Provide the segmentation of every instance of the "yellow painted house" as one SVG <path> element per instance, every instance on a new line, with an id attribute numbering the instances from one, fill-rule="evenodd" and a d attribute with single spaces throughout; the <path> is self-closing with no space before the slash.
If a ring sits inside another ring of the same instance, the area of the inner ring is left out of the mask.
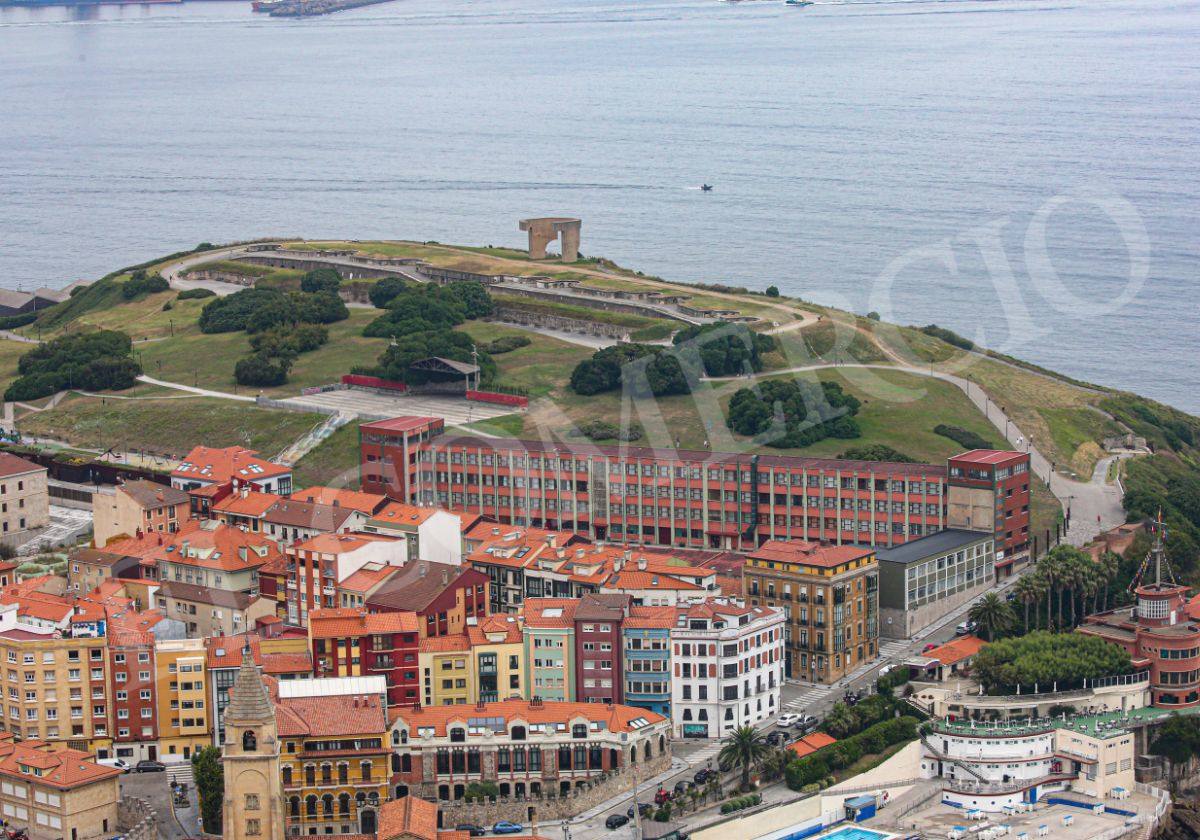
<path id="1" fill-rule="evenodd" d="M 194 752 L 211 744 L 209 717 L 206 664 L 207 655 L 203 639 L 162 640 L 155 645 L 155 672 L 159 730 L 159 759 L 168 763 L 190 759 Z"/>
<path id="2" fill-rule="evenodd" d="M 445 636 L 420 639 L 419 657 L 421 680 L 421 703 L 426 706 L 466 704 L 476 702 L 477 693 L 471 661 L 470 640 L 464 633 Z"/>
<path id="3" fill-rule="evenodd" d="M 472 700 L 479 702 L 493 702 L 514 698 L 526 698 L 523 623 L 518 615 L 497 614 L 481 619 L 478 625 L 468 626 L 467 635 L 470 642 L 472 666 L 477 694 Z"/>

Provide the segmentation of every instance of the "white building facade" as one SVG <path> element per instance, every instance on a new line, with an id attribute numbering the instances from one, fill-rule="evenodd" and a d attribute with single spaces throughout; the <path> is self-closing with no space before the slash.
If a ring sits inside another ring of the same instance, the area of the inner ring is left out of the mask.
<path id="1" fill-rule="evenodd" d="M 739 727 L 759 723 L 778 712 L 784 673 L 784 612 L 775 608 L 747 606 L 733 599 L 713 598 L 699 604 L 680 608 L 676 624 L 670 631 L 672 667 L 672 731 L 676 738 L 710 738 L 721 737 Z"/>

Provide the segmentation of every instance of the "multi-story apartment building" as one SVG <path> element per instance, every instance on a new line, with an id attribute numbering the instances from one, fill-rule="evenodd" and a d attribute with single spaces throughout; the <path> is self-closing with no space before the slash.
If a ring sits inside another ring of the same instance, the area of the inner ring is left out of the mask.
<path id="1" fill-rule="evenodd" d="M 175 487 L 145 480 L 136 480 L 117 485 L 112 492 L 97 492 L 93 494 L 93 543 L 102 549 L 109 540 L 119 535 L 134 536 L 137 532 L 150 533 L 174 533 L 188 514 L 188 495 Z"/>
<path id="2" fill-rule="evenodd" d="M 940 465 L 842 460 L 520 440 L 447 435 L 439 418 L 404 417 L 362 425 L 360 435 L 362 488 L 408 503 L 439 507 L 492 518 L 501 523 L 573 531 L 595 539 L 680 547 L 749 550 L 771 539 L 812 541 L 889 547 L 947 527 L 947 492 L 976 490 L 970 481 L 948 486 L 946 468 Z M 1018 483 L 1004 505 L 1018 511 L 1028 506 L 1028 491 Z M 997 535 L 1020 534 L 1019 518 L 993 522 Z M 1013 471 L 1029 457 L 1011 452 Z"/>
<path id="3" fill-rule="evenodd" d="M 470 567 L 416 560 L 407 564 L 397 573 L 388 577 L 366 600 L 366 609 L 371 612 L 408 612 L 416 614 L 422 638 L 465 633 L 470 623 L 488 615 L 488 579 L 483 573 Z"/>
<path id="4" fill-rule="evenodd" d="M 262 492 L 290 495 L 292 488 L 292 472 L 290 467 L 265 460 L 256 452 L 241 447 L 213 448 L 198 446 L 193 448 L 185 458 L 171 473 L 172 486 L 185 491 L 227 485 L 238 485 L 247 484 Z"/>
<path id="5" fill-rule="evenodd" d="M 160 640 L 155 647 L 157 715 L 159 730 L 158 761 L 174 763 L 190 760 L 194 752 L 211 743 L 207 681 L 205 644 L 203 639 Z"/>
<path id="6" fill-rule="evenodd" d="M 678 608 L 670 606 L 632 606 L 622 625 L 623 667 L 623 695 L 625 704 L 651 710 L 666 717 L 670 717 L 671 701 L 670 633 L 677 623 Z"/>
<path id="7" fill-rule="evenodd" d="M 417 616 L 410 612 L 393 612 L 372 614 L 360 609 L 334 608 L 313 611 L 309 617 L 309 638 L 313 661 L 314 674 L 319 677 L 384 676 L 387 686 L 389 707 L 415 706 L 420 703 L 419 646 L 420 633 Z"/>
<path id="8" fill-rule="evenodd" d="M 119 796 L 120 769 L 99 765 L 88 752 L 71 749 L 51 750 L 48 744 L 16 742 L 11 733 L 1 733 L 0 738 L 0 813 L 7 824 L 27 827 L 30 840 L 81 840 L 112 835 L 117 829 L 117 804 Z"/>
<path id="9" fill-rule="evenodd" d="M 210 718 L 214 721 L 212 731 L 214 746 L 221 746 L 225 739 L 224 713 L 230 702 L 230 693 L 242 663 L 243 650 L 249 641 L 251 658 L 260 673 L 282 682 L 291 680 L 311 678 L 313 671 L 311 654 L 307 635 L 293 631 L 274 638 L 263 638 L 250 634 L 234 637 L 205 638 L 207 676 L 209 685 L 209 700 Z"/>
<path id="10" fill-rule="evenodd" d="M 276 540 L 281 548 L 321 535 L 339 534 L 357 530 L 366 522 L 366 515 L 352 509 L 282 498 L 269 508 L 262 517 L 263 532 Z"/>
<path id="11" fill-rule="evenodd" d="M 526 683 L 530 698 L 561 702 L 575 700 L 575 672 L 574 615 L 579 602 L 573 599 L 551 598 L 530 598 L 522 604 L 524 654 L 526 666 Z"/>
<path id="12" fill-rule="evenodd" d="M 311 679 L 280 682 L 275 686 L 275 708 L 281 751 L 280 765 L 289 835 L 342 834 L 373 835 L 378 827 L 378 808 L 388 798 L 389 763 L 387 687 L 383 678 L 374 676 L 327 679 Z"/>
<path id="13" fill-rule="evenodd" d="M 96 754 L 102 758 L 119 758 L 131 764 L 143 759 L 154 760 L 158 759 L 158 713 L 156 669 L 156 639 L 150 624 L 158 613 L 147 613 L 147 617 L 118 621 L 110 620 L 107 630 L 110 681 L 108 695 L 112 711 L 112 756 L 103 751 Z"/>
<path id="14" fill-rule="evenodd" d="M 421 639 L 419 645 L 419 658 L 422 688 L 422 704 L 426 706 L 468 704 L 477 693 L 472 667 L 470 641 L 464 633 Z"/>
<path id="15" fill-rule="evenodd" d="M 195 638 L 236 635 L 247 631 L 259 617 L 276 614 L 274 602 L 265 598 L 243 592 L 218 589 L 173 581 L 163 581 L 158 588 L 155 596 L 158 609 L 165 615 L 183 622 L 189 636 Z"/>
<path id="16" fill-rule="evenodd" d="M 583 597 L 576 607 L 574 617 L 574 631 L 576 678 L 575 697 L 578 702 L 617 704 L 623 703 L 623 656 L 622 625 L 633 600 L 627 595 L 600 595 L 590 594 Z"/>
<path id="17" fill-rule="evenodd" d="M 385 495 L 366 493 L 345 488 L 338 488 L 318 485 L 295 491 L 291 497 L 296 500 L 355 510 L 369 517 L 386 505 L 389 501 Z"/>
<path id="18" fill-rule="evenodd" d="M 178 582 L 225 591 L 258 594 L 258 569 L 281 556 L 274 542 L 267 537 L 211 520 L 191 521 L 155 550 L 151 556 L 157 561 L 160 580 Z"/>
<path id="19" fill-rule="evenodd" d="M 403 538 L 407 546 L 407 557 L 460 566 L 463 556 L 462 544 L 463 522 L 459 514 L 434 508 L 422 507 L 395 501 L 388 501 L 385 505 L 373 513 L 361 527 L 362 531 Z"/>
<path id="20" fill-rule="evenodd" d="M 1030 457 L 1028 453 L 991 450 L 975 450 L 949 458 L 947 521 L 949 527 L 988 532 L 994 535 L 997 577 L 1006 577 L 1012 574 L 1014 567 L 1028 561 L 1030 554 Z"/>
<path id="21" fill-rule="evenodd" d="M 4 714 L 0 721 L 0 730 L 23 740 L 49 742 L 57 747 L 67 747 L 94 754 L 111 748 L 107 639 L 103 635 L 74 638 L 69 625 L 64 629 L 53 624 L 39 623 L 33 615 L 26 619 L 23 606 L 8 603 L 0 608 L 0 661 L 4 670 Z M 36 614 L 41 605 L 31 604 L 29 608 Z"/>
<path id="22" fill-rule="evenodd" d="M 92 591 L 106 581 L 123 577 L 136 577 L 140 564 L 137 557 L 124 554 L 89 548 L 75 549 L 69 554 L 67 568 L 67 592 L 80 596 Z"/>
<path id="23" fill-rule="evenodd" d="M 389 567 L 402 565 L 405 560 L 403 542 L 390 537 L 364 534 L 322 534 L 285 546 L 283 557 L 260 569 L 260 584 L 264 597 L 274 601 L 276 614 L 291 625 L 305 627 L 311 610 L 340 607 L 338 587 L 358 571 L 369 566 Z"/>
<path id="24" fill-rule="evenodd" d="M 668 720 L 650 711 L 627 706 L 578 703 L 513 700 L 467 706 L 443 706 L 399 709 L 392 724 L 390 741 L 393 754 L 394 795 L 451 800 L 462 799 L 470 782 L 487 780 L 497 782 L 501 796 L 524 796 L 545 793 L 567 794 L 602 775 L 669 756 L 670 736 Z"/>
<path id="25" fill-rule="evenodd" d="M 507 615 L 498 615 L 481 618 L 478 623 L 467 628 L 467 636 L 471 645 L 472 665 L 475 677 L 476 694 L 473 698 L 478 702 L 495 702 L 499 700 L 526 697 L 523 628 L 519 617 Z"/>
<path id="26" fill-rule="evenodd" d="M 670 632 L 673 671 L 671 705 L 673 730 L 676 737 L 721 737 L 735 728 L 760 722 L 779 712 L 780 691 L 784 680 L 784 616 L 781 610 L 764 606 L 749 606 L 731 599 L 712 599 L 707 602 L 679 609 L 675 625 Z"/>
<path id="27" fill-rule="evenodd" d="M 32 531 L 49 525 L 48 469 L 7 452 L 0 452 L 0 541 L 22 541 Z"/>
<path id="28" fill-rule="evenodd" d="M 878 566 L 874 551 L 867 547 L 818 545 L 814 543 L 772 541 L 748 555 L 744 573 L 747 600 L 753 605 L 780 607 L 786 619 L 784 666 L 787 677 L 828 684 L 836 682 L 878 654 Z"/>

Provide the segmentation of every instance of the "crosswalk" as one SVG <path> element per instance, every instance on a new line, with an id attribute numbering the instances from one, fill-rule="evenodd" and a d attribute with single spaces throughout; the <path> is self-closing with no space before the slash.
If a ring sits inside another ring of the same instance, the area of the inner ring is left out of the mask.
<path id="1" fill-rule="evenodd" d="M 723 747 L 722 741 L 718 739 L 713 739 L 701 749 L 694 753 L 689 754 L 685 759 L 691 767 L 699 767 L 705 765 L 710 759 L 715 761 L 717 755 Z"/>

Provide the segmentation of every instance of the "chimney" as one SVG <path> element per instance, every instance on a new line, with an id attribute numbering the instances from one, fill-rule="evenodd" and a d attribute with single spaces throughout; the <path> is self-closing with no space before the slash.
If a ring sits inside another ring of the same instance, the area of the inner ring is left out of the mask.
<path id="1" fill-rule="evenodd" d="M 141 528 L 140 526 L 136 528 L 135 533 L 135 537 L 136 539 L 140 539 L 142 537 L 143 533 Z"/>
<path id="2" fill-rule="evenodd" d="M 637 566 L 640 571 L 645 571 L 647 567 L 647 563 L 646 558 L 642 557 L 637 560 Z"/>
<path id="3" fill-rule="evenodd" d="M 249 486 L 244 484 L 241 488 L 241 497 L 244 499 L 248 497 L 249 493 Z"/>
<path id="4" fill-rule="evenodd" d="M 556 547 L 556 533 L 551 533 L 546 536 L 546 542 L 548 546 L 552 548 Z"/>
<path id="5" fill-rule="evenodd" d="M 180 556 L 187 556 L 190 544 L 190 541 L 185 539 L 181 542 L 180 549 Z"/>
<path id="6" fill-rule="evenodd" d="M 163 538 L 161 534 L 161 532 L 158 536 L 157 540 L 157 544 L 160 546 L 164 545 L 163 544 Z"/>
<path id="7" fill-rule="evenodd" d="M 623 552 L 623 556 L 624 560 L 628 561 L 632 559 L 632 553 L 633 555 L 632 549 L 625 549 Z"/>
<path id="8" fill-rule="evenodd" d="M 444 586 L 448 585 L 449 581 L 449 574 L 448 570 L 443 570 L 442 575 L 442 585 Z"/>
<path id="9" fill-rule="evenodd" d="M 493 527 L 491 530 L 493 536 L 498 536 L 500 533 L 500 529 L 497 527 Z"/>
<path id="10" fill-rule="evenodd" d="M 421 561 L 418 568 L 419 572 L 419 577 L 424 578 L 427 572 L 427 564 L 423 561 Z"/>

